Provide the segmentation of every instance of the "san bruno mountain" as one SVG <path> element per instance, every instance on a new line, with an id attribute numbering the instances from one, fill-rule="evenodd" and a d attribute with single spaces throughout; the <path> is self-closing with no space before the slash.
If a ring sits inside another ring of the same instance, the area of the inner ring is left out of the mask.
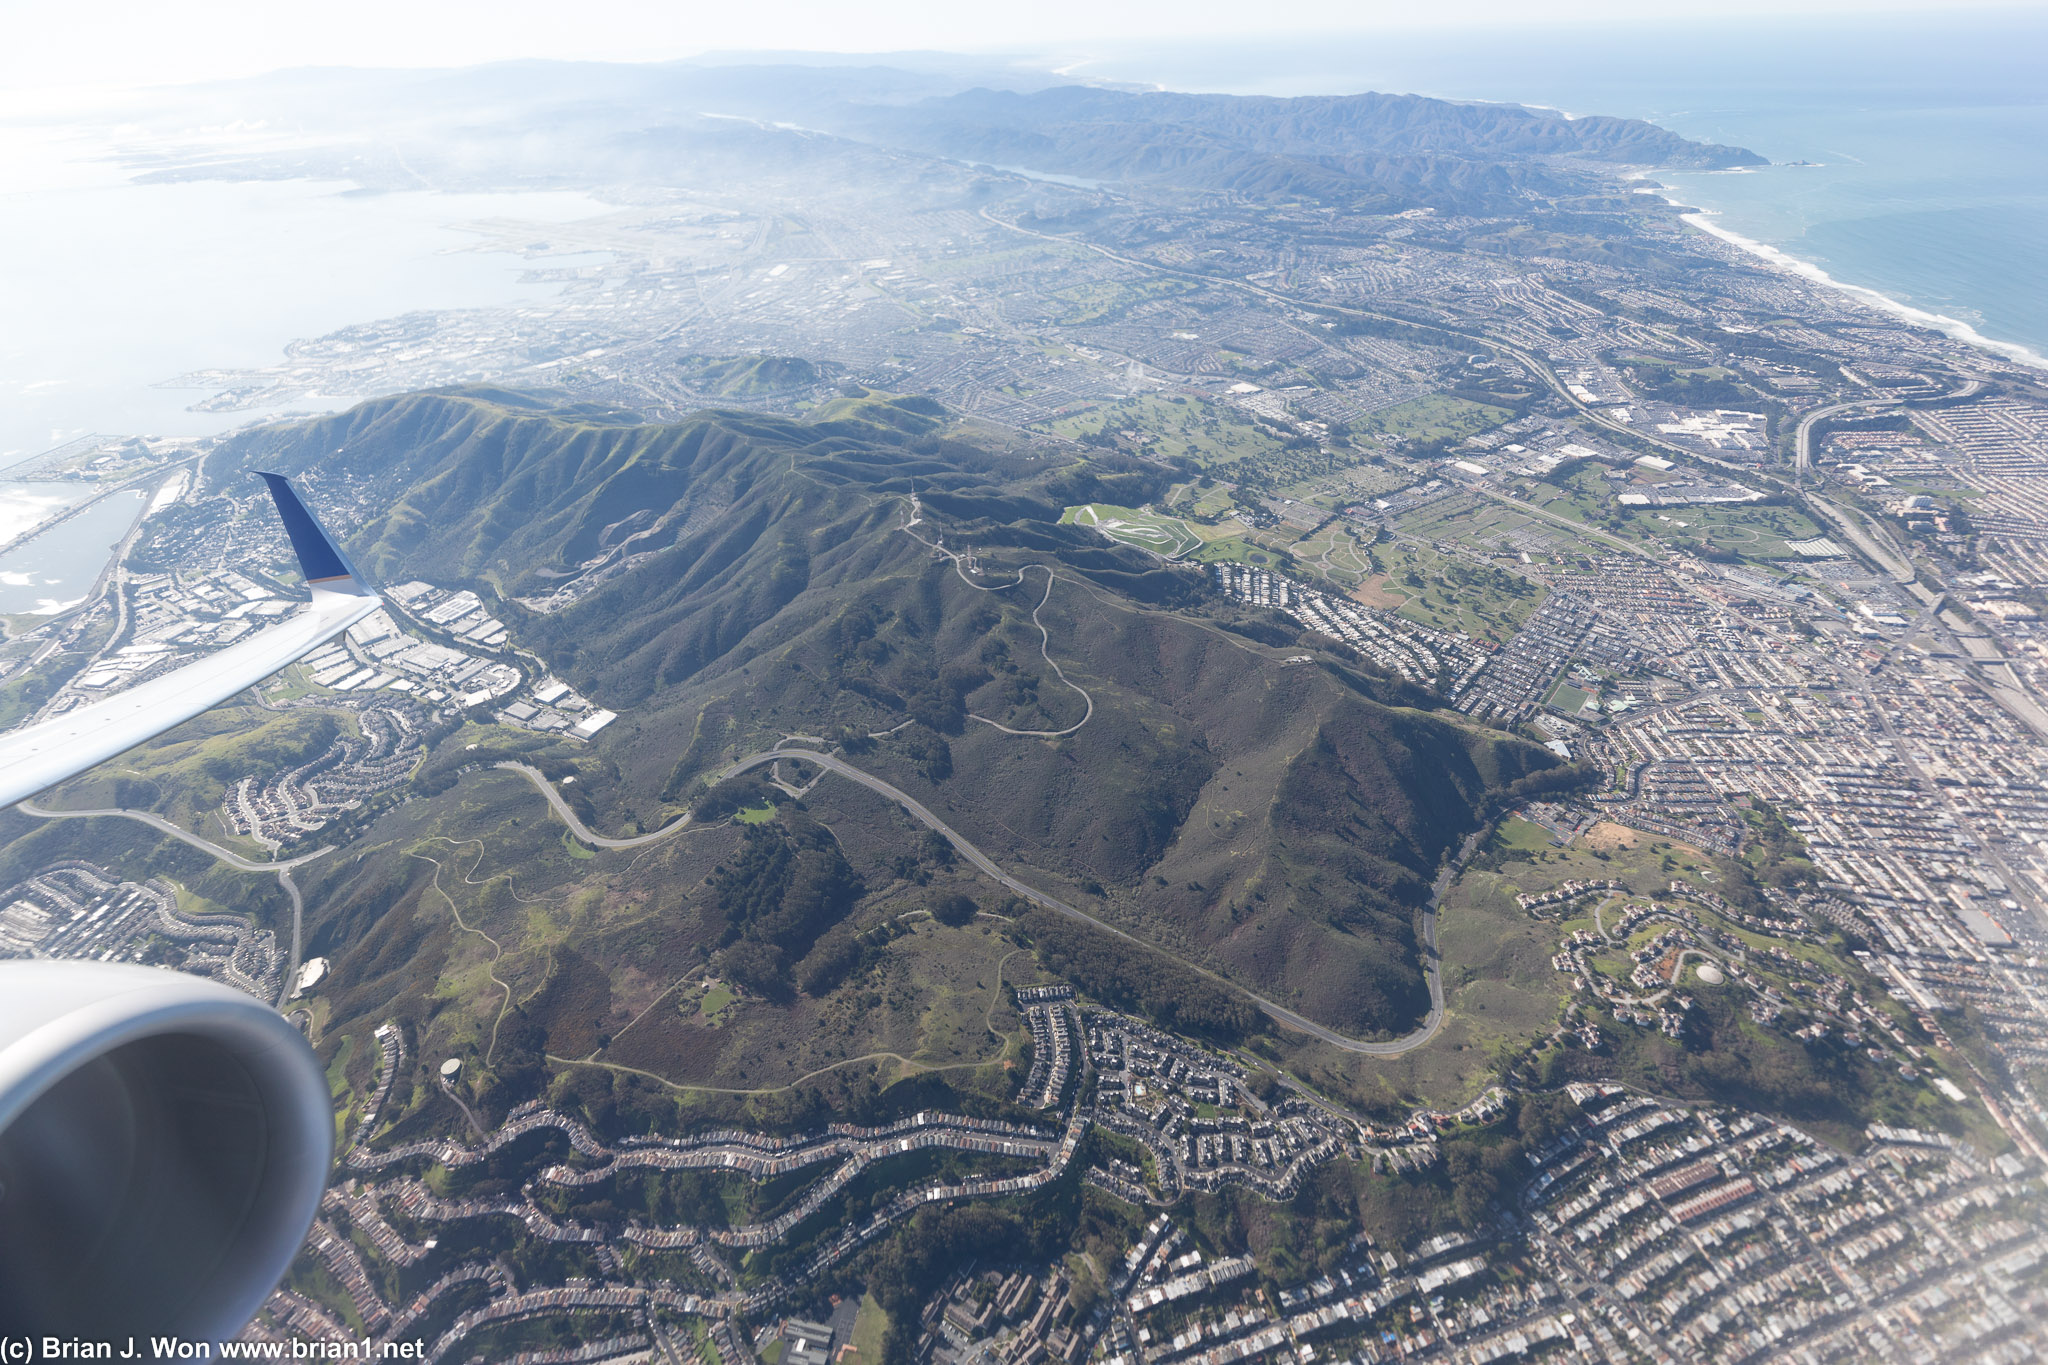
<path id="1" fill-rule="evenodd" d="M 1565 781 L 1569 773 L 1543 748 L 1457 716 L 1436 696 L 1297 642 L 1290 622 L 1218 600 L 1198 572 L 1113 545 L 1058 519 L 1076 501 L 1140 504 L 1164 491 L 1173 471 L 1106 452 L 1086 457 L 962 425 L 931 400 L 857 392 L 797 419 L 720 411 L 661 426 L 527 394 L 470 389 L 400 397 L 235 439 L 212 457 L 212 478 L 260 464 L 300 475 L 313 494 L 369 509 L 349 547 L 373 579 L 475 589 L 510 626 L 519 653 L 623 716 L 588 746 L 482 726 L 479 746 L 444 742 L 414 778 L 420 795 L 359 835 L 353 862 L 322 868 L 314 946 L 337 957 L 341 1008 L 367 1015 L 420 985 L 430 906 L 423 867 L 404 856 L 428 819 L 450 844 L 475 843 L 479 882 L 544 819 L 531 789 L 473 803 L 463 795 L 486 760 L 516 756 L 552 774 L 592 830 L 653 832 L 693 809 L 708 842 L 649 846 L 666 875 L 641 898 L 605 890 L 604 863 L 571 864 L 544 875 L 588 905 L 573 950 L 534 956 L 534 1017 L 565 992 L 585 1002 L 552 1024 L 582 1055 L 628 976 L 670 977 L 692 955 L 788 1009 L 853 986 L 884 910 L 934 878 L 1016 918 L 1027 908 L 957 862 L 943 839 L 845 781 L 797 761 L 720 781 L 733 761 L 788 743 L 835 755 L 914 798 L 1006 871 L 1145 945 L 1073 924 L 1048 935 L 1068 961 L 1092 956 L 1140 1004 L 1155 968 L 1227 1001 L 1232 993 L 1191 966 L 1356 1037 L 1391 1037 L 1428 1014 L 1420 922 L 1438 867 L 1505 798 Z M 1220 1004 L 1210 1022 L 1241 1030 L 1257 1012 Z M 779 804 L 765 825 L 712 824 Z M 659 1050 L 660 1029 L 640 1028 L 637 1058 Z"/>

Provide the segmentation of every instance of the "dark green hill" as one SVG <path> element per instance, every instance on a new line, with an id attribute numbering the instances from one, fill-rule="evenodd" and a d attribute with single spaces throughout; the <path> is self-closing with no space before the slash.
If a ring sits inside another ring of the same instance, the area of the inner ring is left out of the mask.
<path id="1" fill-rule="evenodd" d="M 378 506 L 350 542 L 365 570 L 387 582 L 411 576 L 515 597 L 576 570 L 623 518 L 656 528 L 637 567 L 549 616 L 504 604 L 516 641 L 625 719 L 571 755 L 595 826 L 651 828 L 696 800 L 717 768 L 792 735 L 824 736 L 857 765 L 905 789 L 1006 867 L 1139 936 L 1346 1030 L 1400 1032 L 1426 1011 L 1416 923 L 1437 866 L 1507 788 L 1555 767 L 1547 751 L 1430 708 L 1424 694 L 1326 662 L 1296 664 L 1205 619 L 1201 579 L 1056 523 L 1061 506 L 1077 500 L 1145 501 L 1164 472 L 1137 462 L 1019 452 L 960 428 L 930 400 L 857 397 L 830 404 L 805 421 L 715 412 L 669 426 L 630 425 L 598 412 L 545 410 L 489 392 L 396 398 L 230 443 L 215 465 L 260 462 L 358 483 Z M 916 860 L 920 830 L 874 818 L 862 832 L 835 824 L 832 836 L 890 874 L 860 873 L 876 889 Z M 979 555 L 976 576 L 931 549 L 939 537 Z M 465 836 L 501 841 L 487 806 Z M 822 919 L 782 952 L 791 963 L 808 951 Z"/>

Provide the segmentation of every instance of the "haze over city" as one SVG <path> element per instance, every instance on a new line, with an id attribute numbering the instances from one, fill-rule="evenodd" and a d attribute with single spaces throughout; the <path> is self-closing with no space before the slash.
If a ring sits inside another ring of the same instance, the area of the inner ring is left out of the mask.
<path id="1" fill-rule="evenodd" d="M 741 8 L 615 0 L 570 9 L 533 0 L 452 0 L 424 6 L 374 0 L 340 11 L 224 0 L 175 7 L 132 0 L 91 0 L 67 6 L 9 5 L 9 50 L 0 56 L 0 83 L 14 112 L 33 112 L 49 88 L 176 84 L 241 77 L 297 66 L 433 67 L 528 59 L 649 62 L 731 51 L 1012 53 L 1039 59 L 1086 54 L 1086 44 L 1103 41 L 1150 43 L 1452 30 L 1478 34 L 1503 28 L 1637 28 L 1653 43 L 1659 26 L 1925 14 L 1929 7 L 1906 0 L 1723 0 L 1710 6 L 1659 7 L 1653 14 L 1626 0 L 1550 0 L 1535 6 L 1502 0 L 1450 0 L 1423 10 L 1382 0 L 1308 0 L 1255 16 L 1240 5 L 1204 0 L 1126 0 L 1113 6 L 1056 0 L 1022 9 L 950 6 L 898 0 L 852 8 L 819 0 L 777 0 Z M 1944 11 L 1962 15 L 2039 12 L 2036 0 L 1981 0 Z"/>
<path id="2" fill-rule="evenodd" d="M 0 82 L 0 986 L 0 1342 L 19 1360 L 117 1358 L 130 1331 L 157 1355 L 750 1365 L 1300 1365 L 2031 1360 L 2048 1340 L 2048 313 L 2039 6 L 1640 5 L 1242 6 L 397 6 L 99 5 L 13 15 Z"/>

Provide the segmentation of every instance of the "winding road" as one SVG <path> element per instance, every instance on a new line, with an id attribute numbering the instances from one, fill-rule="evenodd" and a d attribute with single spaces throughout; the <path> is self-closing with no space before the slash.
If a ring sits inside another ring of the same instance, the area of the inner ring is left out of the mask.
<path id="1" fill-rule="evenodd" d="M 1187 961 L 1015 878 L 913 796 L 827 752 L 785 745 L 743 757 L 720 771 L 719 780 L 785 759 L 800 759 L 861 785 L 902 807 L 910 815 L 945 838 L 976 869 L 1017 896 L 1048 910 L 1087 924 L 1142 949 L 1166 955 L 1204 977 L 1246 997 L 1279 1024 L 1354 1054 L 1394 1057 L 1427 1043 L 1442 1027 L 1444 1007 L 1436 918 L 1438 905 L 1456 869 L 1476 846 L 1482 831 L 1469 835 L 1459 853 L 1439 874 L 1422 919 L 1424 972 L 1431 1000 L 1430 1012 L 1418 1028 L 1394 1040 L 1370 1041 L 1349 1037 L 1264 997 L 1221 974 Z M 507 763 L 496 766 L 520 773 L 541 790 L 552 808 L 577 838 L 599 848 L 633 848 L 677 831 L 687 823 L 687 816 L 654 833 L 622 841 L 599 837 L 583 823 L 541 772 L 527 765 Z"/>
<path id="2" fill-rule="evenodd" d="M 1014 729 L 982 716 L 969 713 L 968 718 L 1010 735 L 1024 737 L 1056 738 L 1074 734 L 1092 718 L 1093 706 L 1092 696 L 1082 687 L 1068 679 L 1049 651 L 1049 632 L 1040 619 L 1039 613 L 1049 600 L 1056 577 L 1051 567 L 1041 564 L 1029 564 L 1023 568 L 1039 568 L 1046 573 L 1046 587 L 1040 603 L 1032 610 L 1031 621 L 1042 632 L 1041 652 L 1044 659 L 1062 684 L 1081 695 L 1086 707 L 1083 717 L 1073 725 L 1063 729 L 1047 731 Z M 1020 583 L 1024 570 L 1019 569 Z M 959 563 L 955 557 L 956 570 Z"/>
<path id="3" fill-rule="evenodd" d="M 440 887 L 438 879 L 443 863 L 430 855 L 409 851 L 407 856 L 430 863 L 433 867 L 432 889 L 445 901 L 458 928 L 485 941 L 494 951 L 487 973 L 489 979 L 504 992 L 501 1008 L 493 1024 L 490 1042 L 484 1061 L 487 1067 L 491 1063 L 502 1022 L 513 1001 L 512 987 L 497 975 L 496 966 L 502 959 L 504 951 L 502 945 L 486 932 L 467 923 L 457 905 L 445 889 Z M 456 843 L 441 837 L 440 842 Z M 477 1123 L 472 1114 L 471 1122 L 474 1127 Z"/>
<path id="4" fill-rule="evenodd" d="M 979 584 L 968 577 L 960 555 L 918 535 L 913 528 L 922 522 L 921 509 L 913 493 L 911 497 L 910 516 L 898 530 L 950 561 L 961 581 L 977 591 L 993 594 L 1021 586 L 1029 569 L 1037 568 L 1046 574 L 1045 592 L 1031 614 L 1032 622 L 1041 632 L 1041 656 L 1063 685 L 1082 696 L 1085 705 L 1084 716 L 1072 726 L 1052 731 L 1016 729 L 979 715 L 968 712 L 967 718 L 1015 737 L 1060 738 L 1078 732 L 1093 716 L 1093 699 L 1089 692 L 1067 677 L 1050 653 L 1050 635 L 1039 614 L 1048 602 L 1057 576 L 1051 566 L 1041 563 L 1028 563 L 1018 568 L 1016 582 L 994 585 Z"/>
<path id="5" fill-rule="evenodd" d="M 495 768 L 519 773 L 524 776 L 540 791 L 554 811 L 580 840 L 594 847 L 612 850 L 621 850 L 641 847 L 679 832 L 691 822 L 691 816 L 686 813 L 654 832 L 626 838 L 612 838 L 598 835 L 588 829 L 541 770 L 528 764 L 507 761 L 494 764 Z"/>
<path id="6" fill-rule="evenodd" d="M 48 810 L 26 800 L 16 803 L 16 809 L 39 819 L 63 819 L 117 817 L 138 821 L 206 853 L 238 871 L 253 873 L 274 873 L 292 906 L 291 952 L 287 967 L 282 976 L 278 1008 L 282 1010 L 294 991 L 303 955 L 303 898 L 290 873 L 295 868 L 334 851 L 330 845 L 291 859 L 267 862 L 255 862 L 188 831 L 153 813 L 113 808 L 74 810 Z"/>
<path id="7" fill-rule="evenodd" d="M 1172 954 L 1010 875 L 915 797 L 831 754 L 791 742 L 823 743 L 815 736 L 791 736 L 776 747 L 740 758 L 719 771 L 717 781 L 784 760 L 807 761 L 881 795 L 945 838 L 975 869 L 1028 902 L 1091 926 L 1142 949 L 1163 954 L 1204 977 L 1248 998 L 1275 1022 L 1353 1054 L 1377 1056 L 1397 1056 L 1429 1042 L 1441 1029 L 1445 1011 L 1437 936 L 1437 908 L 1457 868 L 1470 856 L 1483 830 L 1468 837 L 1458 855 L 1442 868 L 1422 913 L 1421 937 L 1424 973 L 1431 1005 L 1423 1022 L 1409 1033 L 1387 1041 L 1367 1041 L 1344 1035 L 1251 990 L 1221 974 Z M 290 860 L 258 863 L 184 830 L 153 813 L 118 809 L 50 811 L 24 801 L 18 807 L 31 816 L 50 819 L 113 816 L 139 821 L 204 852 L 240 872 L 274 872 L 293 906 L 292 954 L 279 1004 L 281 1009 L 295 983 L 303 950 L 303 901 L 289 871 L 334 850 L 328 846 Z M 684 831 L 694 822 L 688 813 L 650 833 L 621 838 L 602 835 L 590 829 L 539 767 L 507 760 L 492 766 L 524 776 L 576 838 L 592 848 L 617 851 L 641 848 Z M 1056 731 L 1017 730 L 977 715 L 968 718 L 1019 737 L 1059 738 L 1076 732 L 1093 717 L 1093 699 L 1086 689 L 1069 680 L 1049 653 L 1050 634 L 1039 616 L 1058 578 L 1048 565 L 1029 565 L 1047 573 L 1046 588 L 1031 617 L 1041 634 L 1041 653 L 1062 684 L 1084 697 L 1084 716 L 1072 726 Z M 502 956 L 502 947 L 462 922 L 457 911 L 458 926 L 487 939 Z M 493 977 L 510 1003 L 510 987 Z M 971 583 L 985 592 L 999 590 Z"/>
<path id="8" fill-rule="evenodd" d="M 286 860 L 259 862 L 248 859 L 202 837 L 195 835 L 152 813 L 115 808 L 102 808 L 71 810 L 53 810 L 41 808 L 29 800 L 16 802 L 16 808 L 34 817 L 46 819 L 66 819 L 108 817 L 119 817 L 143 823 L 204 852 L 241 872 L 270 872 L 290 870 L 334 851 L 332 846 L 325 846 L 310 853 Z"/>

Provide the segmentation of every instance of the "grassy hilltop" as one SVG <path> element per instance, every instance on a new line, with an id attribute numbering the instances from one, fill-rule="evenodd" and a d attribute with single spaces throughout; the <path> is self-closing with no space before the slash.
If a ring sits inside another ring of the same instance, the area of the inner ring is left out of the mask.
<path id="1" fill-rule="evenodd" d="M 755 775 L 713 791 L 718 769 L 793 734 L 821 737 L 851 762 L 913 795 L 1009 871 L 1172 953 L 1354 1034 L 1396 1034 L 1426 1013 L 1417 918 L 1439 864 L 1508 788 L 1542 782 L 1556 763 L 1544 750 L 1439 709 L 1433 696 L 1305 651 L 1271 622 L 1239 622 L 1195 576 L 1058 522 L 1075 501 L 1145 502 L 1166 474 L 1140 462 L 1024 450 L 960 426 L 926 399 L 844 398 L 803 421 L 725 412 L 656 427 L 498 392 L 466 391 L 391 399 L 235 442 L 215 458 L 355 482 L 374 511 L 349 546 L 371 576 L 474 587 L 494 599 L 517 644 L 623 717 L 589 747 L 473 725 L 432 752 L 414 780 L 421 795 L 361 833 L 347 857 L 307 868 L 313 949 L 336 958 L 336 1011 L 368 1018 L 402 997 L 480 1047 L 617 1062 L 664 1077 L 746 1085 L 836 1059 L 828 1034 L 906 1057 L 979 1057 L 992 1011 L 1007 940 L 914 914 L 943 891 L 999 910 L 1005 897 L 893 804 L 829 775 L 796 802 Z M 576 781 L 569 798 L 599 833 L 651 831 L 695 806 L 706 819 L 640 851 L 588 850 L 564 834 L 523 779 L 478 764 L 516 755 Z M 540 615 L 512 600 L 546 592 L 636 532 L 642 560 L 571 605 Z M 689 1010 L 690 985 L 640 1019 L 660 988 L 716 974 L 750 987 L 747 1007 Z M 972 575 L 931 546 L 975 553 Z M 451 904 L 480 935 L 450 932 Z M 793 786 L 816 775 L 785 764 Z"/>

